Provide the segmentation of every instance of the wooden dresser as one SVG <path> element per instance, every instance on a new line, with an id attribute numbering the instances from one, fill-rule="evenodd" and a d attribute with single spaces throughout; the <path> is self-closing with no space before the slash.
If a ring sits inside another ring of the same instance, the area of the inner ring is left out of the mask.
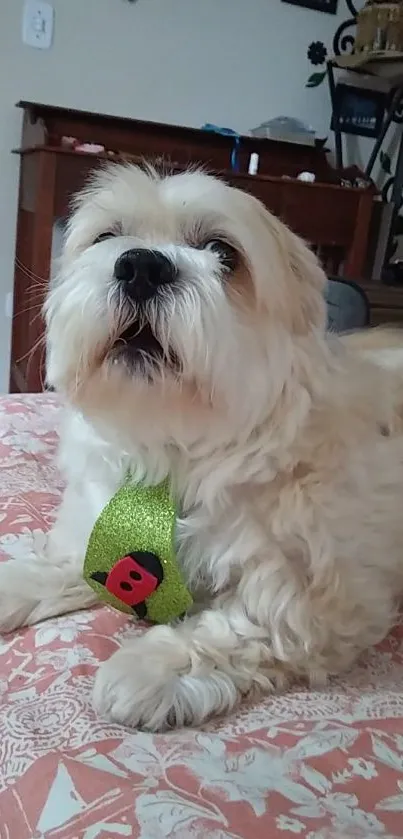
<path id="1" fill-rule="evenodd" d="M 55 221 L 67 218 L 71 195 L 83 185 L 91 170 L 107 159 L 120 160 L 127 158 L 139 161 L 146 158 L 179 170 L 191 163 L 201 163 L 229 182 L 253 194 L 315 248 L 328 271 L 357 279 L 365 277 L 368 240 L 373 212 L 374 190 L 340 186 L 338 174 L 328 164 L 323 149 L 247 137 L 237 138 L 239 172 L 230 170 L 235 138 L 202 130 L 138 121 L 69 110 L 35 103 L 21 102 L 25 113 L 22 143 L 18 152 L 21 158 L 16 257 L 10 388 L 12 392 L 35 392 L 43 389 L 43 324 L 40 311 L 49 278 Z M 100 143 L 106 151 L 96 155 L 66 147 L 64 137 L 74 137 L 81 143 Z M 246 174 L 251 152 L 259 153 L 259 174 L 254 176 Z M 304 169 L 316 173 L 316 184 L 306 184 L 295 179 Z"/>

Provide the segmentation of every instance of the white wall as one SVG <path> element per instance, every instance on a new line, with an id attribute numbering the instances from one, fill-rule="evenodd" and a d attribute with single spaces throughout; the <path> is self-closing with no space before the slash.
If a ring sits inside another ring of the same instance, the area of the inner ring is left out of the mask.
<path id="1" fill-rule="evenodd" d="M 10 149 L 20 144 L 21 116 L 13 103 L 22 99 L 107 113 L 199 127 L 207 121 L 245 132 L 266 119 L 284 113 L 302 118 L 311 123 L 321 136 L 328 133 L 330 111 L 326 84 L 315 90 L 307 90 L 304 83 L 312 70 L 306 58 L 307 45 L 313 40 L 322 40 L 330 46 L 337 19 L 333 16 L 299 8 L 277 0 L 139 0 L 134 4 L 119 0 L 53 0 L 55 11 L 55 35 L 51 51 L 34 50 L 22 45 L 20 37 L 23 0 L 0 0 L 0 390 L 4 391 L 8 384 L 10 324 L 5 315 L 5 298 L 12 288 L 18 173 L 18 158 L 10 155 Z M 340 0 L 339 20 L 346 17 L 344 2 Z"/>

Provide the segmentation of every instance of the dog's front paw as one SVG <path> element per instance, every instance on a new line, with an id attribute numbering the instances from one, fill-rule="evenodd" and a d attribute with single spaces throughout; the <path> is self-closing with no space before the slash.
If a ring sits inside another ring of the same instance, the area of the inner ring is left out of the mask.
<path id="1" fill-rule="evenodd" d="M 97 712 L 115 722 L 134 727 L 139 727 L 154 731 L 187 725 L 199 725 L 213 714 L 226 711 L 233 707 L 238 697 L 238 692 L 230 677 L 223 673 L 197 662 L 186 641 L 174 630 L 168 627 L 157 627 L 123 647 L 107 661 L 101 665 L 96 677 L 94 691 L 94 707 Z"/>

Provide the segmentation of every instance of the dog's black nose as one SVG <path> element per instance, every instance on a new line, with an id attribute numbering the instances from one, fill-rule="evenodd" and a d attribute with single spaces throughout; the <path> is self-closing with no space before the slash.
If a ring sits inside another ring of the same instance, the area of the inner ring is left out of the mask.
<path id="1" fill-rule="evenodd" d="M 167 257 L 158 251 L 143 249 L 130 249 L 122 254 L 117 260 L 114 267 L 114 278 L 124 284 L 126 293 L 134 300 L 138 302 L 144 301 L 153 297 L 160 286 L 172 283 L 177 273 L 175 267 Z"/>

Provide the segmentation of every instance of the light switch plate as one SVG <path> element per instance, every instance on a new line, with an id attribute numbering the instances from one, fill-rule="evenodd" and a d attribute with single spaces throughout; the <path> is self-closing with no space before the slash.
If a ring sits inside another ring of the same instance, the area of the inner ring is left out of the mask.
<path id="1" fill-rule="evenodd" d="M 48 49 L 52 46 L 54 22 L 54 10 L 52 5 L 44 0 L 26 0 L 23 10 L 22 37 L 23 43 L 29 46 L 40 49 Z"/>

